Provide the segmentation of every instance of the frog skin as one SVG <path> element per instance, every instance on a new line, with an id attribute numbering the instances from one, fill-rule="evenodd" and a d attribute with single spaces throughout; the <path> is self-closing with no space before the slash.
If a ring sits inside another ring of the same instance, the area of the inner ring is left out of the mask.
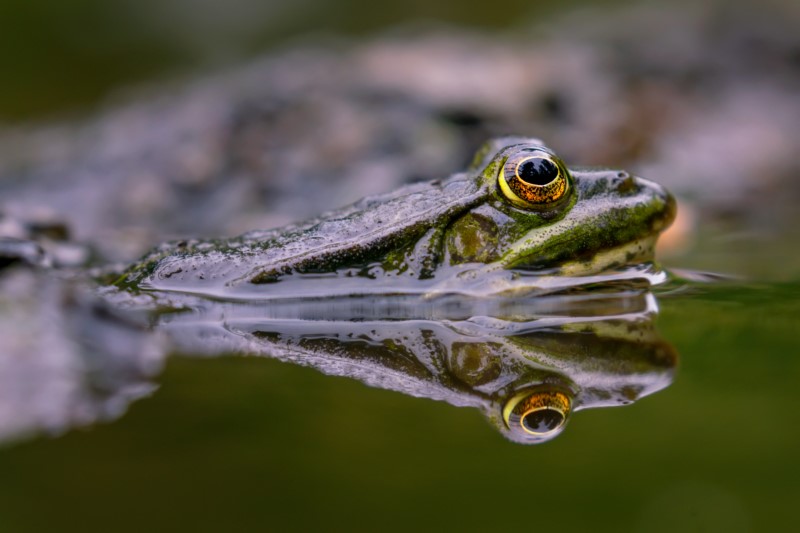
<path id="1" fill-rule="evenodd" d="M 652 261 L 656 236 L 670 224 L 675 214 L 675 199 L 659 185 L 621 171 L 601 170 L 569 170 L 539 139 L 508 137 L 491 140 L 477 153 L 470 169 L 443 180 L 408 185 L 388 194 L 362 199 L 354 204 L 306 222 L 267 231 L 254 231 L 229 240 L 189 241 L 167 244 L 155 249 L 117 279 L 117 286 L 130 290 L 166 290 L 207 293 L 245 287 L 273 287 L 277 281 L 317 278 L 336 273 L 339 279 L 356 277 L 361 288 L 372 279 L 407 287 L 428 280 L 454 280 L 468 272 L 523 270 L 568 275 L 589 274 L 628 264 Z"/>

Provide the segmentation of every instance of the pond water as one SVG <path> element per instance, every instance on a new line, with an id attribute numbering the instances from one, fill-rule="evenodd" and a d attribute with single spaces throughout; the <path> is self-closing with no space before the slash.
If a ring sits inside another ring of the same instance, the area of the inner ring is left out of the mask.
<path id="1" fill-rule="evenodd" d="M 263 320 L 257 312 L 225 310 L 225 328 L 237 341 L 207 333 L 197 342 L 198 323 L 210 331 L 221 323 L 208 313 L 174 315 L 160 324 L 179 339 L 187 324 L 195 335 L 182 337 L 194 350 L 238 352 L 243 338 L 259 340 L 263 357 L 171 357 L 154 381 L 159 385 L 149 398 L 138 401 L 118 420 L 70 431 L 62 436 L 6 445 L 0 452 L 0 527 L 3 531 L 280 530 L 380 530 L 551 527 L 582 530 L 701 531 L 779 530 L 792 520 L 792 505 L 800 496 L 797 455 L 800 421 L 795 394 L 800 369 L 794 336 L 800 311 L 800 286 L 796 282 L 671 284 L 656 290 L 660 312 L 657 317 L 646 303 L 649 293 L 629 291 L 624 300 L 641 302 L 622 309 L 607 298 L 604 314 L 583 302 L 580 313 L 595 315 L 581 333 L 566 331 L 575 320 L 550 321 L 547 328 L 516 325 L 482 344 L 471 330 L 472 352 L 442 368 L 413 361 L 414 349 L 401 354 L 369 353 L 368 346 L 381 346 L 426 329 L 429 344 L 458 344 L 457 324 L 386 322 L 339 323 L 312 335 L 308 326 Z M 481 412 L 491 394 L 477 394 L 509 371 L 532 382 L 563 386 L 563 374 L 584 385 L 575 404 L 603 403 L 599 390 L 640 390 L 642 398 L 631 405 L 575 412 L 563 433 L 550 442 L 527 447 L 502 437 Z M 504 360 L 520 355 L 540 353 L 535 369 L 499 370 L 479 354 L 505 352 Z M 294 360 L 338 376 L 271 358 L 292 359 L 286 346 L 311 350 L 327 339 L 322 358 L 310 363 L 295 353 Z M 563 307 L 531 302 L 532 314 L 564 316 Z M 407 376 L 405 395 L 394 391 L 389 374 Z M 635 324 L 624 336 L 596 324 Z M 474 407 L 462 407 L 409 395 L 430 396 Z M 541 374 L 548 365 L 561 365 L 561 373 Z M 665 343 L 650 329 L 653 318 Z M 349 352 L 353 367 L 341 367 Z"/>

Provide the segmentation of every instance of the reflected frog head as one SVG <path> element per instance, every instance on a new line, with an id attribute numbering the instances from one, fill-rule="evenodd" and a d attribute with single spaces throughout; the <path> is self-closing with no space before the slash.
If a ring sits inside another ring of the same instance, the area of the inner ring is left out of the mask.
<path id="1" fill-rule="evenodd" d="M 563 324 L 555 328 L 536 329 L 489 339 L 474 339 L 468 343 L 454 343 L 448 349 L 447 372 L 457 381 L 486 396 L 487 401 L 480 406 L 490 422 L 508 439 L 522 444 L 538 444 L 552 439 L 562 432 L 576 411 L 592 408 L 626 405 L 670 385 L 678 357 L 673 347 L 658 336 L 649 321 L 598 320 L 588 322 Z"/>

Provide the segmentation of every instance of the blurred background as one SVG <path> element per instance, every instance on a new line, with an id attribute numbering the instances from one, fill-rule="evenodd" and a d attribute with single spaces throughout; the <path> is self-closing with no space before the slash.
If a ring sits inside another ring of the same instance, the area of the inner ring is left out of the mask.
<path id="1" fill-rule="evenodd" d="M 175 0 L 153 1 L 115 0 L 76 0 L 66 3 L 38 0 L 5 0 L 0 8 L 0 59 L 4 77 L 0 91 L 0 117 L 9 121 L 30 119 L 65 112 L 92 109 L 116 89 L 138 82 L 199 72 L 237 63 L 263 52 L 311 36 L 330 35 L 358 37 L 372 35 L 400 24 L 432 22 L 484 30 L 521 30 L 550 15 L 596 4 L 588 0 L 540 1 L 505 0 L 491 4 L 477 1 L 455 2 L 387 2 L 380 5 L 364 0 L 323 1 L 319 0 L 234 0 L 223 2 L 212 0 Z M 605 0 L 601 5 L 618 6 L 627 2 Z"/>
<path id="2" fill-rule="evenodd" d="M 541 137 L 570 164 L 620 167 L 664 184 L 679 197 L 680 216 L 659 252 L 666 266 L 731 274 L 736 283 L 661 295 L 660 331 L 682 356 L 674 386 L 629 407 L 580 412 L 559 439 L 535 448 L 505 442 L 475 411 L 377 389 L 279 362 L 252 358 L 174 358 L 154 374 L 152 395 L 98 423 L 85 412 L 82 428 L 33 432 L 0 448 L 0 531 L 409 530 L 536 528 L 654 531 L 790 531 L 800 490 L 797 339 L 800 293 L 800 179 L 800 4 L 794 0 L 681 2 L 472 0 L 457 2 L 130 0 L 4 0 L 0 5 L 0 233 L 39 239 L 43 227 L 53 254 L 66 266 L 131 261 L 157 242 L 192 236 L 221 236 L 280 225 L 411 181 L 441 177 L 463 169 L 485 138 L 508 133 Z M 31 288 L 33 312 L 19 316 L 49 332 L 48 285 Z M 1 304 L 6 340 L 20 329 Z M 44 344 L 24 357 L 58 353 Z M 0 291 L 0 304 L 21 296 Z"/>

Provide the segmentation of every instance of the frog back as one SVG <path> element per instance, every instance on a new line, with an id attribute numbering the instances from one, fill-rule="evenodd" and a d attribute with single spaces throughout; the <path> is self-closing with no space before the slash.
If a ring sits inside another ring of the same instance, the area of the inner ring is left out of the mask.
<path id="1" fill-rule="evenodd" d="M 363 265 L 383 259 L 391 252 L 413 245 L 433 230 L 445 226 L 448 221 L 481 202 L 486 193 L 486 187 L 475 175 L 457 174 L 447 179 L 408 185 L 391 193 L 365 198 L 349 206 L 301 223 L 271 230 L 250 232 L 232 239 L 183 241 L 162 246 L 152 251 L 124 274 L 120 283 L 129 287 L 166 290 L 195 285 L 233 285 L 243 283 L 269 283 L 294 273 L 327 273 L 345 267 Z"/>

